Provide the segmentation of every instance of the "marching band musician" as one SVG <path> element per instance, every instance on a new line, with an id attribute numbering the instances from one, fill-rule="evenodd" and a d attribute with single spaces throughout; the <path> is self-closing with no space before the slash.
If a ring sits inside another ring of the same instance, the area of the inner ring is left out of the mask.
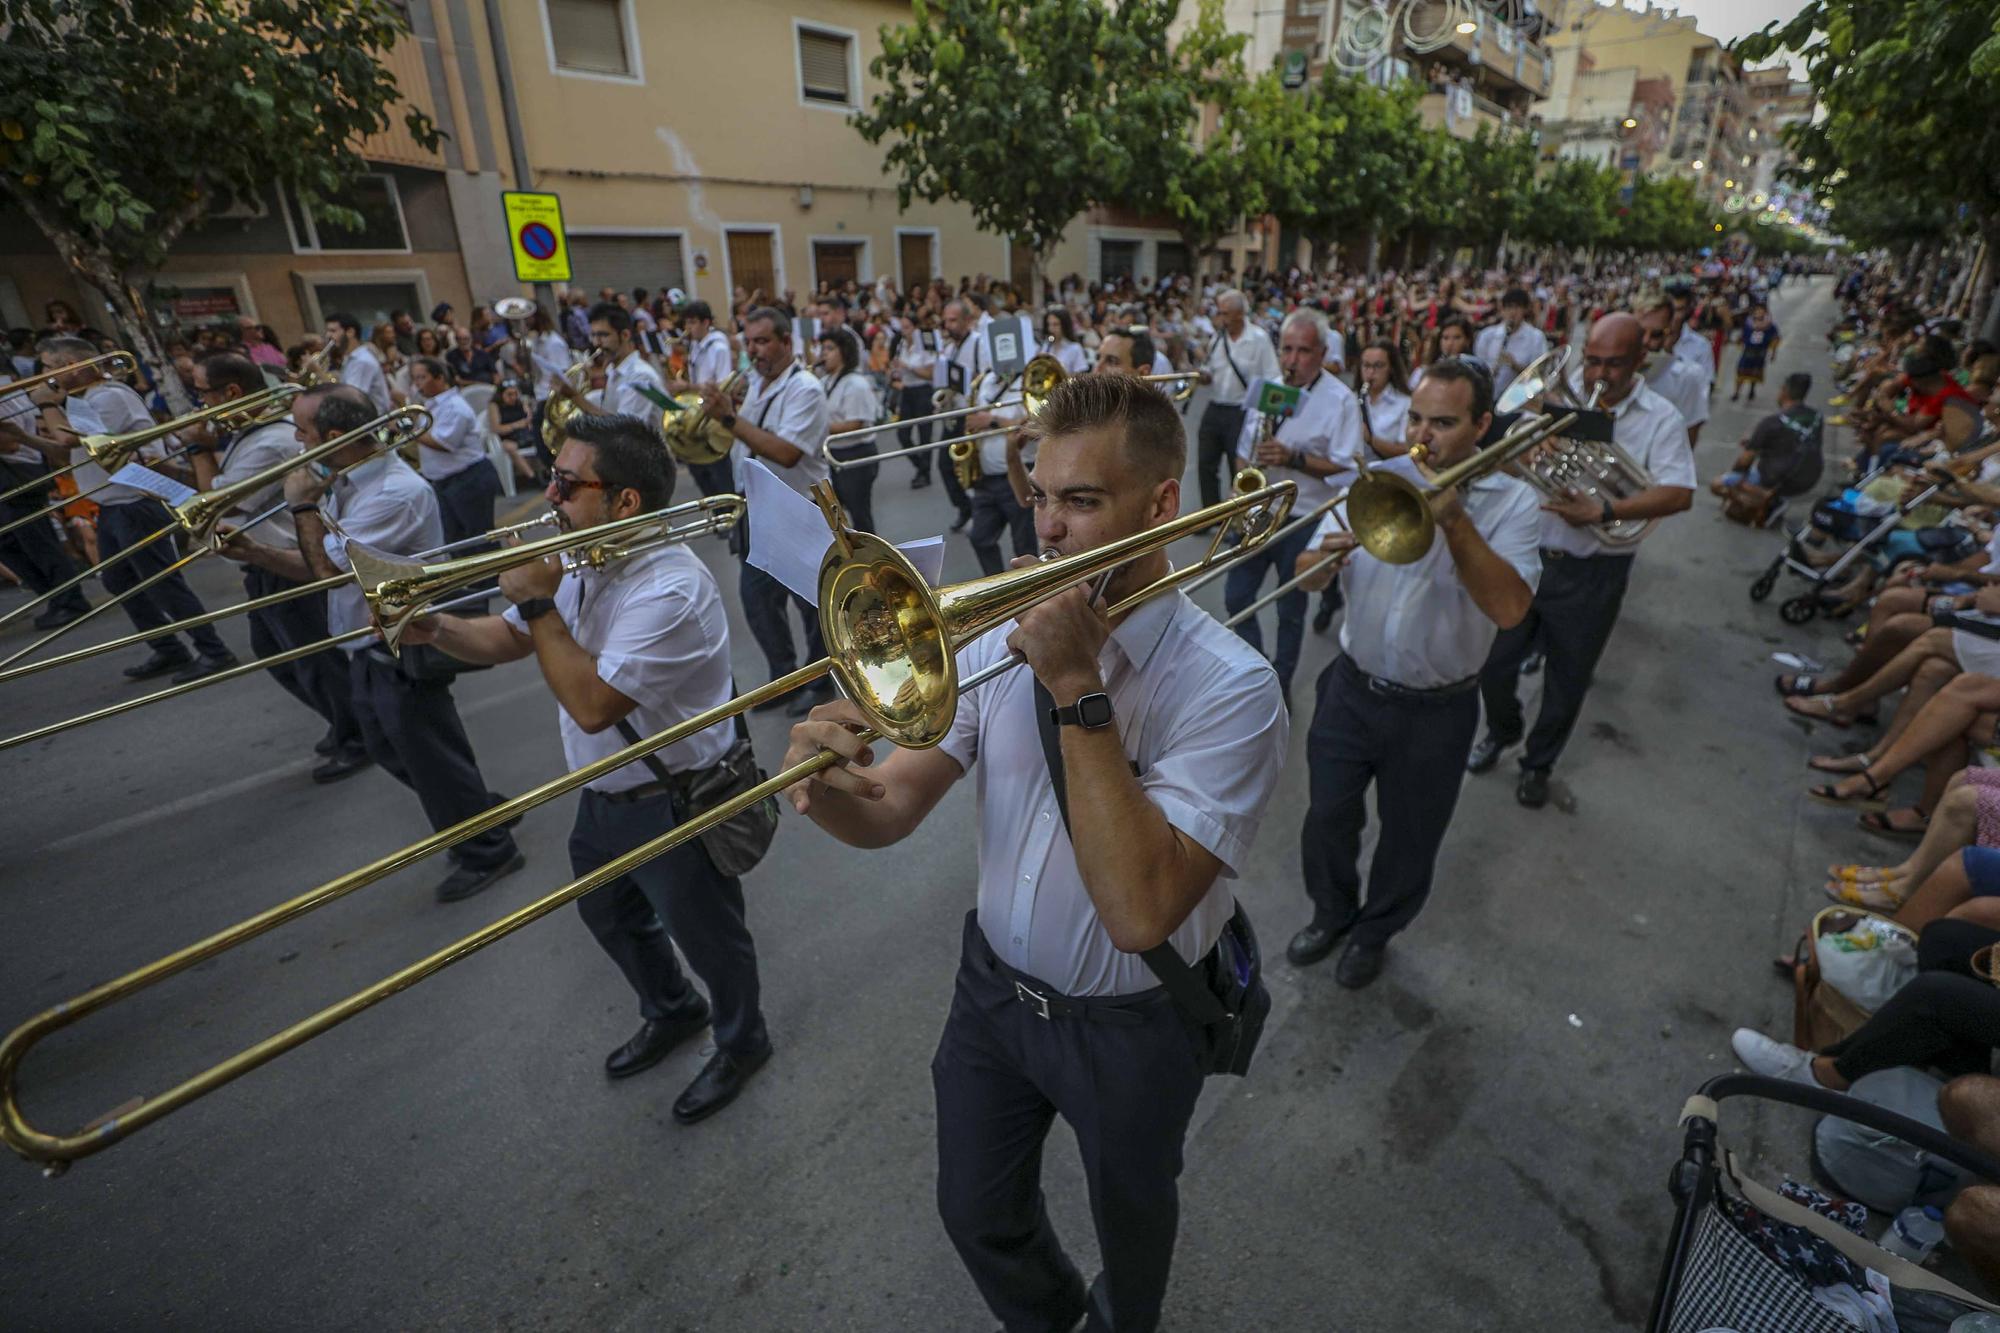
<path id="1" fill-rule="evenodd" d="M 1710 417 L 1709 394 L 1710 378 L 1692 363 L 1669 350 L 1669 336 L 1674 326 L 1674 306 L 1670 300 L 1663 298 L 1650 304 L 1637 315 L 1644 332 L 1646 353 L 1642 368 L 1647 387 L 1674 405 L 1683 418 L 1691 448 L 1698 443 L 1701 429 Z"/>
<path id="2" fill-rule="evenodd" d="M 360 323 L 353 315 L 344 312 L 327 315 L 325 330 L 328 342 L 337 355 L 340 382 L 358 388 L 375 407 L 377 416 L 392 409 L 392 395 L 386 375 L 373 347 L 363 335 Z"/>
<path id="3" fill-rule="evenodd" d="M 79 447 L 81 434 L 125 434 L 152 428 L 155 424 L 140 396 L 126 384 L 104 378 L 97 367 L 79 364 L 99 355 L 97 347 L 82 338 L 60 337 L 45 340 L 37 347 L 45 367 L 52 370 L 75 367 L 56 382 L 29 391 L 42 413 L 41 435 L 71 449 Z M 174 521 L 165 503 L 145 492 L 117 483 L 96 490 L 91 498 L 98 506 L 97 535 L 101 560 L 145 543 L 143 548 L 105 567 L 98 576 L 104 590 L 116 596 L 169 567 L 176 558 L 171 540 L 144 540 Z M 196 650 L 191 654 L 173 633 L 149 640 L 149 658 L 123 671 L 126 678 L 138 682 L 172 672 L 173 684 L 184 684 L 236 665 L 238 660 L 210 624 L 186 631 Z M 204 614 L 205 607 L 178 570 L 146 589 L 124 597 L 119 605 L 137 630 L 143 631 Z M 90 491 L 108 479 L 102 467 L 87 460 L 73 475 L 80 490 Z M 157 442 L 142 449 L 141 458 L 155 461 L 164 455 L 164 446 Z"/>
<path id="4" fill-rule="evenodd" d="M 1392 340 L 1379 339 L 1366 344 L 1359 358 L 1361 397 L 1367 444 L 1376 456 L 1386 458 L 1401 457 L 1406 451 L 1405 435 L 1411 395 L 1401 353 Z"/>
<path id="5" fill-rule="evenodd" d="M 819 342 L 820 378 L 827 395 L 830 434 L 851 431 L 875 424 L 881 413 L 879 398 L 862 362 L 861 341 L 852 328 L 841 326 L 821 328 Z M 832 483 L 852 526 L 858 530 L 872 533 L 876 530 L 872 507 L 872 490 L 879 472 L 879 463 L 830 470 Z M 872 436 L 829 448 L 831 458 L 846 460 L 874 456 L 881 451 Z"/>
<path id="6" fill-rule="evenodd" d="M 1350 552 L 1340 572 L 1346 606 L 1339 656 L 1321 673 L 1308 742 L 1310 797 L 1301 837 L 1303 878 L 1314 916 L 1290 941 L 1288 956 L 1299 967 L 1317 963 L 1346 937 L 1335 980 L 1346 989 L 1364 988 L 1380 974 L 1388 941 L 1415 919 L 1431 889 L 1436 856 L 1449 824 L 1478 723 L 1477 683 L 1495 634 L 1527 617 L 1539 575 L 1540 518 L 1533 489 L 1513 477 L 1491 473 L 1431 499 L 1439 539 L 1415 562 L 1395 565 L 1375 558 L 1331 515 L 1320 525 L 1315 546 L 1297 561 L 1300 574 L 1331 553 Z M 1493 385 L 1482 369 L 1446 359 L 1432 365 L 1409 408 L 1408 437 L 1429 450 L 1428 465 L 1441 469 L 1471 456 L 1491 422 Z M 1363 903 L 1358 860 L 1370 783 L 1381 824 Z M 1417 465 L 1408 457 L 1375 465 L 1423 484 Z M 1329 566 L 1308 587 L 1332 577 Z"/>
<path id="7" fill-rule="evenodd" d="M 360 771 L 371 762 L 353 709 L 348 664 L 336 648 L 267 668 L 280 686 L 327 722 L 328 730 L 315 749 L 325 759 L 311 771 L 315 783 L 333 783 Z M 271 467 L 300 452 L 294 423 L 282 418 L 200 444 L 190 456 L 198 490 L 207 491 L 230 485 Z M 329 637 L 325 592 L 291 598 L 247 613 L 252 650 L 259 658 L 275 655 Z M 255 394 L 264 388 L 263 372 L 245 356 L 222 352 L 195 362 L 193 387 L 204 406 L 217 406 Z M 252 600 L 292 591 L 301 583 L 260 565 L 244 564 L 245 597 Z M 246 516 L 264 513 L 284 500 L 281 479 L 244 499 L 233 513 Z M 258 525 L 282 549 L 296 548 L 297 538 L 290 514 L 281 510 Z M 223 547 L 224 555 L 235 555 L 234 545 Z"/>
<path id="8" fill-rule="evenodd" d="M 941 317 L 949 346 L 937 361 L 935 388 L 945 390 L 954 406 L 970 406 L 976 389 L 990 367 L 982 333 L 984 315 L 972 301 L 962 295 L 946 302 Z M 969 493 L 961 486 L 955 469 L 946 456 L 936 460 L 947 494 L 958 512 L 950 530 L 958 532 L 973 520 L 974 508 Z M 943 432 L 939 439 L 971 428 L 948 419 L 934 427 Z"/>
<path id="9" fill-rule="evenodd" d="M 1266 381 L 1253 380 L 1245 396 L 1247 411 L 1235 452 L 1237 467 L 1256 465 L 1270 483 L 1291 479 L 1298 487 L 1295 508 L 1302 513 L 1332 497 L 1353 477 L 1363 446 L 1362 412 L 1355 394 L 1333 374 L 1325 370 L 1327 325 L 1320 311 L 1300 307 L 1281 325 L 1278 359 L 1285 384 L 1302 391 L 1295 410 L 1274 423 L 1258 412 L 1256 396 Z M 1268 569 L 1282 582 L 1293 577 L 1299 556 L 1312 544 L 1313 531 L 1303 527 L 1281 540 L 1269 541 L 1231 569 L 1225 578 L 1225 606 L 1231 616 L 1255 601 Z M 1287 701 L 1303 641 L 1308 596 L 1296 589 L 1277 600 L 1277 645 L 1270 657 Z M 1265 650 L 1256 616 L 1238 624 L 1235 631 L 1257 652 Z"/>
<path id="10" fill-rule="evenodd" d="M 641 354 L 634 339 L 632 314 L 617 302 L 603 301 L 589 311 L 590 340 L 605 365 L 605 382 L 599 401 L 593 402 L 567 375 L 554 382 L 554 390 L 586 413 L 635 415 L 647 419 L 658 419 L 667 395 L 661 374 Z"/>
<path id="11" fill-rule="evenodd" d="M 696 299 L 683 306 L 683 334 L 687 348 L 685 380 L 669 382 L 668 388 L 675 394 L 690 392 L 702 385 L 723 383 L 731 376 L 734 365 L 728 336 L 715 327 L 712 309 L 706 301 Z M 713 463 L 690 463 L 687 469 L 704 496 L 728 492 L 732 485 L 730 462 L 726 458 Z"/>
<path id="12" fill-rule="evenodd" d="M 1156 357 L 1149 332 L 1141 326 L 1121 326 L 1103 334 L 1093 372 L 1099 374 L 1119 374 L 1137 377 L 1150 374 Z"/>
<path id="13" fill-rule="evenodd" d="M 1247 319 L 1248 301 L 1242 292 L 1232 289 L 1221 292 L 1216 301 L 1218 331 L 1204 364 L 1213 388 L 1198 427 L 1197 477 L 1202 506 L 1217 504 L 1224 491 L 1220 472 L 1241 439 L 1249 385 L 1254 379 L 1277 380 L 1282 374 L 1268 333 Z"/>
<path id="14" fill-rule="evenodd" d="M 752 369 L 748 393 L 739 408 L 715 385 L 701 386 L 706 411 L 734 435 L 732 454 L 736 492 L 748 496 L 747 473 L 752 459 L 759 460 L 800 495 L 809 497 L 813 484 L 830 475 L 823 449 L 830 428 L 826 392 L 813 375 L 798 364 L 791 352 L 791 318 L 774 307 L 759 307 L 744 317 L 741 331 Z M 785 608 L 796 603 L 802 620 L 808 660 L 816 660 L 826 653 L 814 607 L 747 560 L 759 515 L 746 511 L 744 531 L 738 534 L 739 587 L 746 619 L 765 656 L 773 679 L 790 673 L 799 665 Z M 831 682 L 823 681 L 802 689 L 786 706 L 789 715 L 801 717 L 833 694 Z M 781 705 L 776 698 L 759 707 L 767 710 Z"/>
<path id="15" fill-rule="evenodd" d="M 416 357 L 411 359 L 411 382 L 432 418 L 432 428 L 418 439 L 420 473 L 436 491 L 446 544 L 487 533 L 494 527 L 494 507 L 502 488 L 499 476 L 486 455 L 477 418 L 459 389 L 452 384 L 445 364 L 434 357 Z"/>
<path id="16" fill-rule="evenodd" d="M 1028 442 L 1009 431 L 988 435 L 972 443 L 977 450 L 978 478 L 969 494 L 974 514 L 967 539 L 983 572 L 990 575 L 1007 568 L 1000 547 L 1002 532 L 1009 534 L 1016 559 L 1038 553 L 1033 510 L 1021 502 L 1009 477 L 1009 449 L 1018 453 L 1020 464 L 1031 468 L 1034 460 L 1023 451 Z M 1017 427 L 1026 420 L 1026 408 L 1019 400 L 1019 376 L 1002 379 L 990 371 L 978 383 L 972 399 L 984 408 L 963 418 L 963 433 L 973 433 L 1000 427 Z M 955 465 L 947 458 L 942 465 L 951 470 Z"/>
<path id="17" fill-rule="evenodd" d="M 1084 374 L 1090 369 L 1088 353 L 1076 339 L 1074 318 L 1065 306 L 1051 306 L 1045 313 L 1043 319 L 1043 340 L 1039 353 L 1053 357 L 1068 375 Z"/>
<path id="18" fill-rule="evenodd" d="M 431 643 L 461 660 L 496 664 L 534 656 L 556 702 L 565 756 L 572 771 L 729 700 L 732 689 L 727 615 L 714 576 L 684 542 L 566 574 L 553 558 L 502 571 L 499 588 L 513 605 L 500 617 L 425 616 L 405 630 L 408 641 Z M 757 960 L 740 879 L 720 873 L 697 838 L 577 900 L 580 915 L 639 996 L 642 1021 L 637 1033 L 605 1059 L 606 1074 L 621 1079 L 654 1066 L 679 1044 L 712 1025 L 716 1051 L 671 1108 L 676 1121 L 689 1125 L 723 1109 L 772 1050 L 760 1008 Z M 688 808 L 688 784 L 722 762 L 732 743 L 731 725 L 722 722 L 586 785 L 569 839 L 573 872 L 580 876 L 665 833 L 696 812 Z M 664 508 L 673 500 L 675 464 L 651 419 L 601 413 L 575 422 L 554 465 L 548 495 L 563 530 L 574 532 Z M 674 956 L 677 944 L 709 989 L 708 1001 L 687 981 Z"/>
<path id="19" fill-rule="evenodd" d="M 1496 396 L 1504 392 L 1520 372 L 1548 350 L 1547 337 L 1526 318 L 1531 308 L 1531 298 L 1523 288 L 1509 288 L 1502 295 L 1500 303 L 1502 322 L 1482 329 L 1475 338 L 1473 351 L 1492 371 Z"/>
<path id="20" fill-rule="evenodd" d="M 50 459 L 63 460 L 68 450 L 40 433 L 39 409 L 25 392 L 0 397 L 0 490 L 11 490 L 51 471 Z M 56 533 L 60 509 L 36 522 L 23 523 L 0 535 L 0 557 L 39 597 L 68 582 L 79 572 Z M 86 615 L 91 607 L 80 586 L 73 586 L 56 596 L 31 622 L 34 628 L 46 631 L 60 628 Z M 58 496 L 53 481 L 46 488 L 27 491 L 0 504 L 0 526 L 10 525 L 46 509 Z M 0 368 L 0 387 L 13 382 L 14 376 Z"/>
<path id="21" fill-rule="evenodd" d="M 242 533 L 231 538 L 225 554 L 298 583 L 349 572 L 346 546 L 349 541 L 388 555 L 411 555 L 444 544 L 436 492 L 392 450 L 375 455 L 376 443 L 363 437 L 315 464 L 292 469 L 284 479 L 284 494 L 296 533 L 295 549 L 267 546 Z M 416 793 L 434 832 L 467 820 L 501 800 L 485 784 L 452 697 L 448 674 L 421 673 L 413 660 L 399 659 L 378 641 L 366 637 L 341 645 L 348 658 L 351 704 L 370 758 Z M 459 901 L 477 894 L 525 863 L 507 826 L 500 826 L 451 847 L 454 869 L 434 889 L 438 902 Z M 360 390 L 345 385 L 307 391 L 292 401 L 299 443 L 309 448 L 366 426 L 380 415 Z M 369 625 L 370 614 L 359 585 L 349 583 L 328 593 L 328 628 L 335 636 Z"/>
<path id="22" fill-rule="evenodd" d="M 1486 773 L 1523 735 L 1523 713 L 1517 694 L 1520 665 L 1539 636 L 1546 655 L 1540 711 L 1521 760 L 1517 799 L 1526 808 L 1541 808 L 1548 799 L 1550 773 L 1576 721 L 1593 672 L 1614 627 L 1633 565 L 1635 546 L 1605 543 L 1595 528 L 1615 520 L 1659 519 L 1690 508 L 1697 477 L 1680 411 L 1648 388 L 1638 372 L 1645 355 L 1645 335 L 1639 319 L 1617 312 L 1597 320 L 1586 340 L 1580 382 L 1583 393 L 1604 386 L 1598 406 L 1612 415 L 1614 441 L 1651 475 L 1652 486 L 1621 499 L 1598 501 L 1578 494 L 1543 504 L 1543 575 L 1530 616 L 1498 637 L 1480 679 L 1488 728 L 1467 762 L 1470 773 Z"/>
<path id="23" fill-rule="evenodd" d="M 945 1228 L 990 1309 L 1010 1329 L 1087 1329 L 1142 1333 L 1157 1327 L 1177 1229 L 1183 1139 L 1204 1078 L 1187 1022 L 1139 954 L 1163 943 L 1202 970 L 1235 907 L 1227 880 L 1243 867 L 1283 761 L 1289 722 L 1269 666 L 1178 591 L 1151 599 L 1111 624 L 1085 588 L 1073 588 L 966 648 L 959 665 L 967 673 L 1018 652 L 1028 665 L 961 696 L 949 736 L 936 748 L 875 752 L 856 738 L 864 716 L 846 699 L 827 704 L 793 729 L 787 766 L 830 748 L 845 761 L 788 791 L 795 808 L 849 846 L 886 847 L 909 836 L 976 761 L 979 844 L 977 906 L 966 919 L 955 993 L 932 1066 L 938 1124 L 938 1203 Z M 1045 435 L 1034 473 L 1036 531 L 1047 547 L 1069 555 L 1169 521 L 1178 514 L 1186 443 L 1179 413 L 1147 384 L 1093 374 L 1058 385 L 1039 419 Z M 1088 1288 L 1051 1227 L 1040 1184 L 1043 1142 L 1059 1114 L 1077 1133 L 1104 1271 Z M 1169 562 L 1157 550 L 1123 567 L 1104 591 L 1107 604 L 1165 574 Z M 1041 735 L 1045 718 L 1066 777 L 1067 807 L 1059 805 Z"/>
<path id="24" fill-rule="evenodd" d="M 934 378 L 940 359 L 940 338 L 935 329 L 926 327 L 918 316 L 901 315 L 891 346 L 891 383 L 901 380 L 896 412 L 906 421 L 933 413 Z M 937 422 L 901 426 L 896 434 L 900 448 L 908 449 L 919 443 L 930 444 Z M 910 488 L 921 489 L 930 485 L 935 452 L 927 450 L 909 455 L 914 471 Z"/>

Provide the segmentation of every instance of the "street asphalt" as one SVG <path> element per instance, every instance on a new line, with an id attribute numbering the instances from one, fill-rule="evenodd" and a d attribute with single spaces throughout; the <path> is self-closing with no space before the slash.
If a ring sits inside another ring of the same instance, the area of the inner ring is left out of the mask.
<path id="1" fill-rule="evenodd" d="M 976 824 L 968 782 L 905 844 L 879 853 L 844 849 L 791 815 L 747 888 L 776 1055 L 733 1108 L 689 1129 L 666 1109 L 702 1060 L 693 1043 L 647 1074 L 612 1085 L 600 1064 L 637 1022 L 626 984 L 568 909 L 465 961 L 51 1181 L 23 1162 L 0 1162 L 0 1328 L 982 1330 L 994 1327 L 937 1222 L 930 1059 L 948 1002 L 962 914 L 973 902 Z M 1722 522 L 1706 492 L 1645 543 L 1618 628 L 1544 811 L 1517 807 L 1510 768 L 1466 782 L 1427 911 L 1393 947 L 1384 979 L 1360 994 L 1283 961 L 1285 939 L 1308 916 L 1297 871 L 1309 689 L 1336 643 L 1309 634 L 1286 772 L 1239 887 L 1262 932 L 1276 1008 L 1249 1078 L 1211 1080 L 1190 1133 L 1168 1326 L 1287 1330 L 1588 1329 L 1643 1323 L 1673 1206 L 1665 1190 L 1683 1098 L 1730 1062 L 1732 1027 L 1789 1028 L 1789 992 L 1766 962 L 1810 915 L 1825 862 L 1892 851 L 1804 798 L 1806 754 L 1839 739 L 1784 716 L 1769 688 L 1775 648 L 1839 660 L 1831 626 L 1785 627 L 1747 592 L 1779 538 Z M 9 1025 L 426 833 L 415 799 L 377 770 L 328 788 L 309 781 L 317 720 L 259 675 L 0 754 L 0 1024 Z M 566 881 L 571 797 L 529 815 L 519 832 L 529 868 L 467 903 L 435 904 L 436 862 L 397 875 L 52 1038 L 28 1058 L 17 1089 L 35 1125 L 64 1132 L 184 1076 Z M 515 793 L 561 771 L 553 704 L 531 662 L 462 677 L 455 693 L 489 784 Z M 127 697 L 127 652 L 0 687 L 7 733 Z M 1810 369 L 1824 402 L 1829 280 L 1778 296 L 1785 343 L 1769 376 Z M 1096 1252 L 1072 1135 L 1058 1126 L 1045 1165 L 1052 1217 L 1087 1274 Z M 900 462 L 877 482 L 877 517 L 895 540 L 937 533 L 950 515 L 940 487 L 913 492 Z M 1724 1137 L 1763 1167 L 1800 1169 L 1803 1119 L 1729 1113 Z M 1723 469 L 1758 413 L 1729 403 L 1727 368 L 1697 458 L 1703 482 Z M 211 606 L 242 596 L 235 570 L 209 559 L 193 581 Z M 739 681 L 765 677 L 739 614 L 731 627 Z M 783 753 L 784 720 L 752 723 L 767 767 Z M 701 545 L 734 610 L 735 563 L 712 541 Z M 952 537 L 945 577 L 977 573 L 968 546 Z"/>

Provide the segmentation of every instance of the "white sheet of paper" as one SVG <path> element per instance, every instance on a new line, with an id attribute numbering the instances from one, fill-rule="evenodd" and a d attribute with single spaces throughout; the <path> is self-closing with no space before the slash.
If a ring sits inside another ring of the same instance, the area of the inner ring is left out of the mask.
<path id="1" fill-rule="evenodd" d="M 773 577 L 807 602 L 816 605 L 821 561 L 833 540 L 818 506 L 785 483 L 760 460 L 752 460 L 744 470 L 746 501 L 753 515 L 748 563 Z M 932 587 L 941 579 L 945 543 L 941 535 L 898 545 Z"/>
<path id="2" fill-rule="evenodd" d="M 198 491 L 135 462 L 124 464 L 113 476 L 111 480 L 156 497 L 171 505 L 179 505 L 196 498 Z"/>

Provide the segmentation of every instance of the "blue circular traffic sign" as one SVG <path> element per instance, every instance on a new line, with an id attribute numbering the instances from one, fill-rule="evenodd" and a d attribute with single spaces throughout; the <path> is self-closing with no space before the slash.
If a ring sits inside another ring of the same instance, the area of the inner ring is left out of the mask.
<path id="1" fill-rule="evenodd" d="M 522 249 L 531 258 L 537 260 L 548 260 L 554 256 L 557 246 L 555 234 L 549 226 L 540 222 L 529 222 L 520 229 L 519 238 Z"/>

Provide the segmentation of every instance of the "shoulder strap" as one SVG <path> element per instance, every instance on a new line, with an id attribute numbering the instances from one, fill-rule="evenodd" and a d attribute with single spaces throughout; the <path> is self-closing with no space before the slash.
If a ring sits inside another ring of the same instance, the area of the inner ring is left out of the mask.
<path id="1" fill-rule="evenodd" d="M 1139 956 L 1185 1013 L 1195 1021 L 1207 1025 L 1233 1017 L 1208 986 L 1168 941 L 1145 951 Z M 1033 701 L 1045 760 L 1066 833 L 1071 829 L 1066 790 L 1066 773 L 1060 746 L 1059 730 L 1053 718 L 1054 699 L 1039 679 L 1034 684 Z"/>
<path id="2" fill-rule="evenodd" d="M 671 775 L 656 753 L 647 753 L 640 760 L 660 783 L 668 785 L 671 781 Z M 628 744 L 637 745 L 643 738 L 631 723 L 628 717 L 619 719 L 615 725 Z"/>

